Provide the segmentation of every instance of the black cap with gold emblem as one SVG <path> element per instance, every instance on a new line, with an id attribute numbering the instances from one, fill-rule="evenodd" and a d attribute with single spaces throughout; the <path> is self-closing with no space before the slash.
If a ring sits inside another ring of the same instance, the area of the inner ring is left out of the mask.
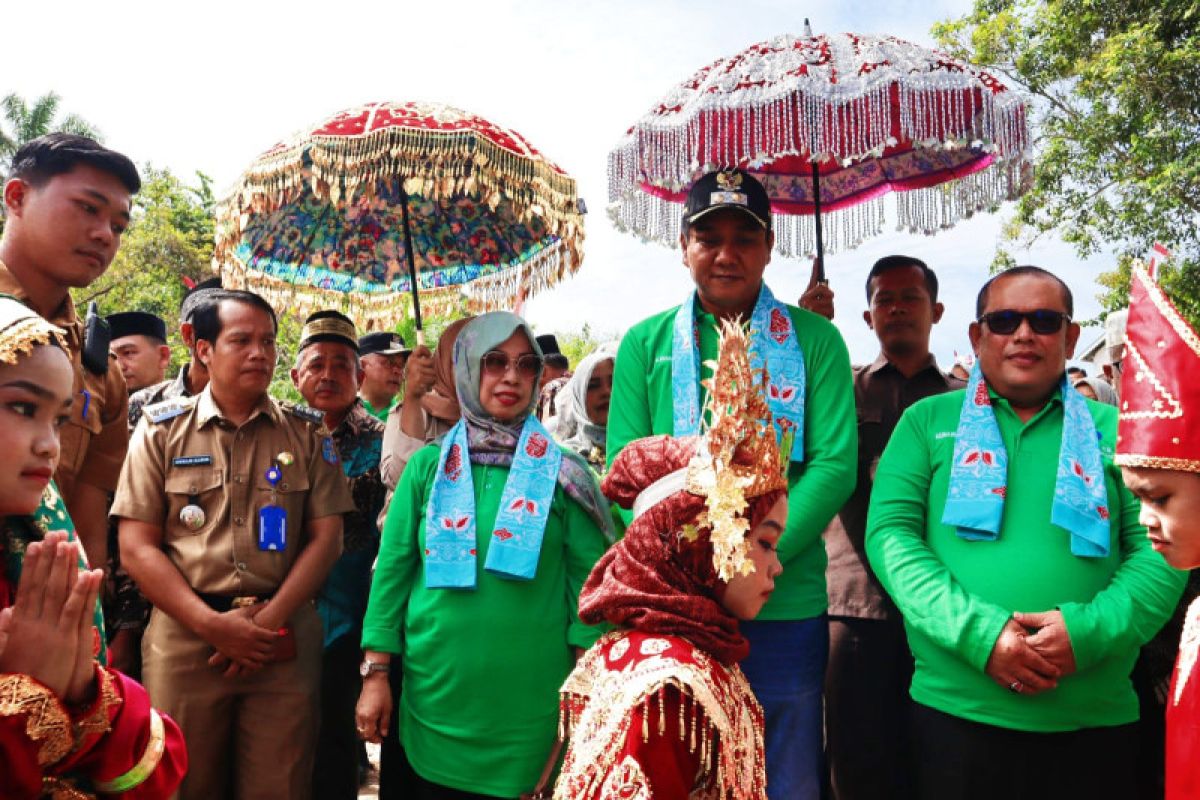
<path id="1" fill-rule="evenodd" d="M 690 189 L 686 200 L 683 221 L 685 229 L 708 213 L 726 208 L 739 210 L 752 218 L 765 229 L 771 230 L 771 213 L 769 197 L 761 183 L 751 175 L 740 170 L 721 170 L 708 173 L 696 181 Z"/>

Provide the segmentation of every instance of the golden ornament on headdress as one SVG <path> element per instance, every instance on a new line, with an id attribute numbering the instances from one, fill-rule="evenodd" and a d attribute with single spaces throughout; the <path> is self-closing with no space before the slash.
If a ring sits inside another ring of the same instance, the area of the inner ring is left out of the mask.
<path id="1" fill-rule="evenodd" d="M 787 486 L 786 471 L 766 397 L 767 374 L 765 369 L 752 369 L 750 361 L 748 333 L 738 321 L 724 320 L 720 331 L 718 359 L 711 378 L 703 383 L 708 392 L 704 415 L 707 425 L 699 449 L 688 465 L 685 487 L 688 492 L 706 497 L 706 510 L 697 524 L 711 529 L 715 568 L 719 577 L 726 582 L 737 574 L 749 574 L 753 569 L 748 556 L 749 522 L 744 515 L 748 505 L 747 500 Z"/>
<path id="2" fill-rule="evenodd" d="M 28 356 L 37 345 L 54 344 L 66 350 L 65 331 L 53 325 L 16 299 L 9 295 L 0 294 L 0 363 L 14 365 L 23 357 Z"/>
<path id="3" fill-rule="evenodd" d="M 303 342 L 320 335 L 331 335 L 341 337 L 357 343 L 357 334 L 353 324 L 344 320 L 333 317 L 323 317 L 306 323 L 302 330 L 301 341 Z"/>

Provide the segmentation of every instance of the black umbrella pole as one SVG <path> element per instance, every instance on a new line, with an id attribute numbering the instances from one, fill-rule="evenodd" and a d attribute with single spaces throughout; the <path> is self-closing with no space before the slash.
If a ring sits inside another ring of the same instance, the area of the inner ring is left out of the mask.
<path id="1" fill-rule="evenodd" d="M 403 179 L 398 177 L 402 212 L 402 217 L 408 268 L 410 279 L 416 334 L 416 342 L 419 346 L 424 344 L 423 327 L 419 299 L 419 290 L 416 272 L 409 211 L 409 198 L 403 186 Z"/>
<path id="2" fill-rule="evenodd" d="M 816 241 L 817 274 L 819 283 L 827 283 L 823 259 L 823 235 L 821 215 L 820 186 L 820 180 L 818 162 L 814 158 L 812 165 L 815 235 Z"/>

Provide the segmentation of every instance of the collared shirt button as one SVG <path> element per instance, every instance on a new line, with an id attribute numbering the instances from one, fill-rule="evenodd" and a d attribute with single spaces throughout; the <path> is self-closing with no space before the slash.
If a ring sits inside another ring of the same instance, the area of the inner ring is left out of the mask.
<path id="1" fill-rule="evenodd" d="M 244 518 L 239 516 L 234 518 L 235 525 L 242 525 L 244 522 Z"/>
<path id="2" fill-rule="evenodd" d="M 244 479 L 243 476 L 239 475 L 235 475 L 233 479 L 235 483 L 240 484 L 242 483 Z"/>
<path id="3" fill-rule="evenodd" d="M 244 571 L 247 569 L 247 565 L 243 562 L 236 562 L 236 568 L 240 571 Z"/>

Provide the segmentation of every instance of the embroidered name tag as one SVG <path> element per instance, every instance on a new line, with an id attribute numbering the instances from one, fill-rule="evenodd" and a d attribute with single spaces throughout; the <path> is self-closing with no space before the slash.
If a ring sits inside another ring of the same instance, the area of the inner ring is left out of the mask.
<path id="1" fill-rule="evenodd" d="M 211 455 L 195 455 L 178 457 L 172 459 L 172 466 L 181 467 L 208 466 L 213 463 L 213 459 Z"/>
<path id="2" fill-rule="evenodd" d="M 957 432 L 955 431 L 943 431 L 935 433 L 935 439 L 938 440 L 948 438 L 956 438 Z"/>

